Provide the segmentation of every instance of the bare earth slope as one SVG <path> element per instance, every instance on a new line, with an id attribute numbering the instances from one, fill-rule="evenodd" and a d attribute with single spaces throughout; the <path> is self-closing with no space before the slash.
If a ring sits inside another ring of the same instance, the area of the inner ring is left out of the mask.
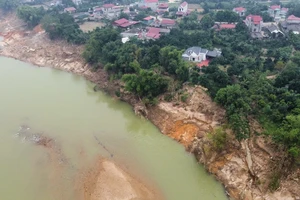
<path id="1" fill-rule="evenodd" d="M 274 176 L 271 171 L 277 164 L 276 157 L 279 152 L 269 141 L 259 136 L 253 136 L 251 140 L 244 141 L 240 144 L 234 140 L 230 130 L 228 130 L 228 143 L 226 149 L 222 152 L 215 152 L 211 147 L 211 143 L 206 134 L 212 130 L 217 126 L 225 123 L 225 111 L 213 103 L 202 87 L 186 87 L 189 97 L 187 103 L 179 105 L 171 102 L 165 102 L 161 101 L 157 106 L 149 108 L 144 114 L 150 120 L 165 134 L 181 143 L 186 147 L 187 151 L 194 153 L 199 162 L 203 163 L 209 172 L 215 175 L 217 179 L 223 183 L 230 196 L 235 199 L 262 199 L 279 200 L 300 199 L 300 173 L 299 169 L 293 169 L 288 176 L 284 176 L 281 181 L 281 185 L 275 192 L 271 193 L 268 188 L 270 181 Z M 2 47 L 1 55 L 11 57 L 40 66 L 45 66 L 57 68 L 66 71 L 79 74 L 96 83 L 103 89 L 113 91 L 114 87 L 114 83 L 108 82 L 107 74 L 101 69 L 96 72 L 92 72 L 81 57 L 83 46 L 74 46 L 61 41 L 50 41 L 45 33 L 38 27 L 33 31 L 25 32 L 21 25 L 22 23 L 14 16 L 10 16 L 0 20 L 0 32 L 4 37 L 4 41 L 0 43 Z M 133 105 L 137 111 L 140 108 L 133 97 L 124 99 Z M 259 131 L 259 125 L 254 123 L 253 129 Z"/>

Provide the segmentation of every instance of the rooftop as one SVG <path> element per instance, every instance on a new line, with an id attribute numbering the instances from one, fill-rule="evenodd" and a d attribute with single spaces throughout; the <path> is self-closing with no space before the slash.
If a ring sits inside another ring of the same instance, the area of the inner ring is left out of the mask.
<path id="1" fill-rule="evenodd" d="M 236 24 L 220 24 L 219 27 L 219 29 L 235 29 L 236 28 Z"/>
<path id="2" fill-rule="evenodd" d="M 270 9 L 274 10 L 279 9 L 280 11 L 281 7 L 280 5 L 272 5 L 271 4 Z"/>
<path id="3" fill-rule="evenodd" d="M 76 8 L 72 7 L 68 7 L 68 8 L 63 9 L 66 11 L 76 11 Z"/>
<path id="4" fill-rule="evenodd" d="M 251 20 L 254 24 L 258 24 L 263 21 L 262 17 L 258 15 L 248 15 L 246 18 Z"/>
<path id="5" fill-rule="evenodd" d="M 158 0 L 145 0 L 145 3 L 158 3 Z"/>
<path id="6" fill-rule="evenodd" d="M 101 7 L 106 8 L 111 8 L 115 6 L 114 4 L 105 4 Z"/>
<path id="7" fill-rule="evenodd" d="M 291 15 L 286 19 L 289 20 L 295 20 L 300 21 L 300 18 L 293 15 Z"/>
<path id="8" fill-rule="evenodd" d="M 188 5 L 189 4 L 185 1 L 179 5 L 182 7 L 184 7 Z"/>
<path id="9" fill-rule="evenodd" d="M 175 25 L 176 23 L 176 21 L 171 19 L 162 19 L 161 22 L 161 24 L 166 25 Z"/>
<path id="10" fill-rule="evenodd" d="M 197 67 L 201 68 L 204 67 L 208 66 L 210 62 L 210 60 L 208 59 L 206 60 L 204 60 L 199 63 L 197 63 Z"/>
<path id="11" fill-rule="evenodd" d="M 168 8 L 169 6 L 169 4 L 167 3 L 161 3 L 161 5 L 160 3 L 158 7 L 161 8 Z"/>
<path id="12" fill-rule="evenodd" d="M 150 16 L 147 17 L 146 17 L 142 20 L 147 20 L 145 21 L 151 20 L 154 18 Z"/>
<path id="13" fill-rule="evenodd" d="M 246 9 L 243 7 L 237 7 L 233 9 L 236 11 L 239 12 L 244 12 Z"/>
<path id="14" fill-rule="evenodd" d="M 122 18 L 113 22 L 115 23 L 114 24 L 119 25 L 130 22 L 126 19 L 124 18 Z"/>

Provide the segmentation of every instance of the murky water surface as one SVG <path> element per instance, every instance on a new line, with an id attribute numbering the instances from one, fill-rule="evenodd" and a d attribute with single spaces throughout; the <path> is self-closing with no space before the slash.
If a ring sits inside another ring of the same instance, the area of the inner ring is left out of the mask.
<path id="1" fill-rule="evenodd" d="M 90 165 L 99 154 L 110 159 L 112 153 L 112 160 L 125 167 L 130 171 L 150 182 L 162 191 L 167 200 L 196 200 L 200 199 L 207 200 L 212 199 L 216 200 L 227 199 L 222 186 L 197 163 L 193 156 L 185 152 L 184 148 L 169 138 L 163 135 L 150 123 L 135 116 L 129 105 L 112 99 L 102 93 L 93 91 L 93 84 L 76 75 L 48 68 L 40 68 L 12 59 L 0 57 L 0 163 L 0 199 L 11 200 L 28 200 L 79 199 L 75 194 L 74 182 L 75 178 L 81 168 Z M 31 141 L 34 134 L 47 136 L 53 140 L 54 152 L 49 151 L 41 145 L 36 145 Z M 22 133 L 20 126 L 27 129 L 29 133 Z M 63 168 L 59 161 L 69 166 Z M 98 144 L 96 138 L 100 141 L 102 145 Z"/>

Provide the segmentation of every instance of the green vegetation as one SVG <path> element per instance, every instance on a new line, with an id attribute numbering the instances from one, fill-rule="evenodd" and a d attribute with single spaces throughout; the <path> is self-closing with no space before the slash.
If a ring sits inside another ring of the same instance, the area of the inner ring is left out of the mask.
<path id="1" fill-rule="evenodd" d="M 38 8 L 25 5 L 26 6 L 21 6 L 17 9 L 17 13 L 18 17 L 26 22 L 29 28 L 33 28 L 37 25 L 41 23 L 46 32 L 48 33 L 51 39 L 63 39 L 71 43 L 78 44 L 82 44 L 86 42 L 88 38 L 88 35 L 84 33 L 79 27 L 72 16 L 66 13 L 60 13 L 60 10 L 56 8 L 47 10 L 47 11 L 43 9 L 43 7 Z"/>
<path id="2" fill-rule="evenodd" d="M 6 11 L 10 11 L 16 8 L 18 8 L 16 7 L 20 4 L 20 0 L 0 0 L 0 8 L 1 8 Z"/>
<path id="3" fill-rule="evenodd" d="M 264 134 L 269 135 L 278 145 L 283 147 L 294 163 L 298 162 L 300 155 L 300 74 L 300 36 L 291 33 L 283 38 L 272 37 L 262 40 L 256 40 L 251 38 L 247 29 L 241 18 L 230 10 L 236 6 L 245 6 L 250 14 L 261 14 L 266 22 L 272 20 L 266 13 L 268 6 L 236 1 L 227 1 L 189 0 L 190 3 L 201 3 L 205 14 L 199 22 L 197 13 L 193 13 L 179 22 L 179 28 L 173 28 L 169 34 L 163 35 L 157 40 L 142 41 L 134 39 L 124 44 L 121 41 L 120 30 L 111 27 L 99 28 L 85 35 L 74 21 L 73 17 L 54 9 L 46 11 L 36 8 L 22 7 L 18 9 L 18 14 L 31 28 L 41 22 L 51 39 L 64 39 L 70 42 L 78 44 L 86 43 L 83 58 L 96 69 L 102 66 L 106 69 L 112 80 L 118 79 L 125 83 L 125 89 L 139 97 L 147 104 L 155 104 L 159 96 L 165 94 L 164 99 L 170 101 L 178 94 L 184 83 L 199 84 L 207 88 L 210 95 L 215 101 L 226 109 L 226 115 L 229 125 L 235 134 L 238 141 L 251 137 L 250 126 L 250 118 L 256 118 L 264 128 Z M 212 60 L 209 66 L 201 70 L 193 64 L 184 62 L 181 57 L 184 50 L 192 46 L 198 46 L 209 49 L 220 48 L 222 52 L 222 56 Z M 237 22 L 236 30 L 223 30 L 217 31 L 211 28 L 216 21 Z M 218 132 L 212 135 L 216 148 L 221 149 L 227 134 Z M 285 6 L 290 8 L 290 13 L 300 17 L 300 3 L 290 3 Z M 139 12 L 135 19 L 139 20 L 147 16 L 152 11 L 146 10 Z M 187 101 L 185 94 L 181 94 L 177 100 Z M 209 9 L 228 9 L 220 11 L 213 11 Z M 122 17 L 129 17 L 122 13 Z M 120 91 L 116 95 L 121 96 Z"/>
<path id="4" fill-rule="evenodd" d="M 209 136 L 211 143 L 212 141 L 212 145 L 215 150 L 220 152 L 220 151 L 224 150 L 224 149 L 226 146 L 227 140 L 227 136 L 225 131 L 223 127 L 219 127 L 215 129 L 210 133 L 209 132 L 208 138 Z"/>

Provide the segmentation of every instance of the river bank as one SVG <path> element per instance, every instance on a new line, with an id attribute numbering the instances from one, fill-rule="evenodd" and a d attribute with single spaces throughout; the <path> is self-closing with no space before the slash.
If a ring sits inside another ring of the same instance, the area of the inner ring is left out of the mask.
<path id="1" fill-rule="evenodd" d="M 128 102 L 134 107 L 136 111 L 143 111 L 144 115 L 158 127 L 162 133 L 167 135 L 184 145 L 188 152 L 192 152 L 200 163 L 204 164 L 208 171 L 215 175 L 218 180 L 222 182 L 233 199 L 297 199 L 300 195 L 298 190 L 299 186 L 299 171 L 294 172 L 283 180 L 280 188 L 273 193 L 269 192 L 268 188 L 271 178 L 271 172 L 272 166 L 276 165 L 276 159 L 272 161 L 271 157 L 275 158 L 278 154 L 275 148 L 266 140 L 261 137 L 256 136 L 240 144 L 233 139 L 229 129 L 226 149 L 221 152 L 217 152 L 210 148 L 211 144 L 210 140 L 206 135 L 216 127 L 225 123 L 225 111 L 214 103 L 201 87 L 184 87 L 189 96 L 187 103 L 177 102 L 165 102 L 161 101 L 157 106 L 145 109 L 136 98 L 125 92 L 122 92 L 121 99 Z M 119 87 L 118 82 L 113 82 L 109 81 L 109 77 L 103 69 L 92 71 L 82 58 L 81 53 L 84 47 L 71 45 L 61 41 L 50 41 L 47 36 L 41 28 L 37 27 L 32 31 L 27 31 L 21 22 L 13 14 L 1 19 L 0 31 L 4 39 L 1 43 L 2 46 L 0 55 L 10 57 L 37 65 L 51 67 L 80 75 L 97 84 L 102 90 L 106 91 L 112 95 Z M 255 131 L 260 130 L 258 125 L 254 127 Z"/>

